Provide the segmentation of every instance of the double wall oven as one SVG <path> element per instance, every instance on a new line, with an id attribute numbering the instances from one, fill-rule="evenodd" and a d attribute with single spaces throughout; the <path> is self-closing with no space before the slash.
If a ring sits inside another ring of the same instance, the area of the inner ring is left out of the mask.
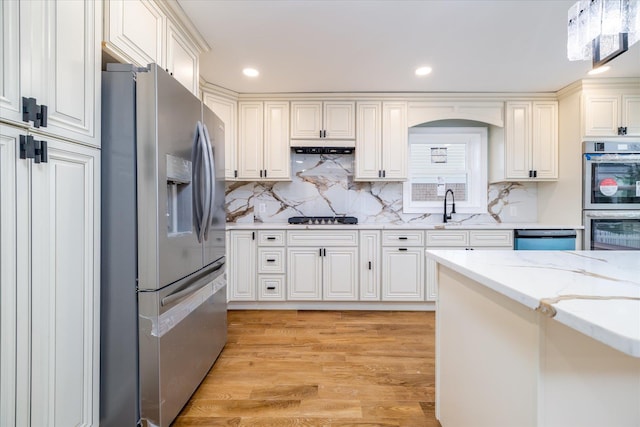
<path id="1" fill-rule="evenodd" d="M 640 142 L 622 141 L 589 141 L 584 143 L 583 152 L 583 221 L 585 227 L 584 236 L 584 250 L 640 250 Z"/>

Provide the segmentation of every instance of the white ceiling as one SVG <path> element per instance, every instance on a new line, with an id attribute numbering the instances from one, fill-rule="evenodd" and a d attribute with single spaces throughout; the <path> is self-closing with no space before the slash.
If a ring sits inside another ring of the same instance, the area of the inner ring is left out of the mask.
<path id="1" fill-rule="evenodd" d="M 576 0 L 447 0 L 395 0 L 285 0 L 277 1 L 177 0 L 212 48 L 201 56 L 200 73 L 207 82 L 241 93 L 298 92 L 400 92 L 408 91 L 445 92 L 537 92 L 556 91 L 585 76 L 591 68 L 590 61 L 569 62 L 566 58 L 566 31 L 567 11 Z M 601 77 L 640 77 L 640 42 L 610 63 L 611 69 Z M 424 78 L 415 77 L 414 70 L 420 65 L 433 66 L 433 72 Z M 261 75 L 253 80 L 241 74 L 244 67 L 256 67 Z"/>

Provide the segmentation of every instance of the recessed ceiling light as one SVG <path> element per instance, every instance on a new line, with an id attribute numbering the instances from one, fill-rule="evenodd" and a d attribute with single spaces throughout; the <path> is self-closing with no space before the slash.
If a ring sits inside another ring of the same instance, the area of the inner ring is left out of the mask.
<path id="1" fill-rule="evenodd" d="M 589 75 L 595 75 L 603 73 L 609 70 L 610 68 L 610 66 L 600 66 L 600 67 L 593 69 L 588 72 Z"/>
<path id="2" fill-rule="evenodd" d="M 245 68 L 244 70 L 243 68 L 243 73 L 245 76 L 252 77 L 257 77 L 259 74 L 258 70 L 257 70 L 253 68 Z"/>
<path id="3" fill-rule="evenodd" d="M 418 76 L 424 76 L 429 74 L 432 72 L 432 68 L 427 66 L 422 66 L 424 67 L 420 67 L 415 70 L 415 74 Z"/>

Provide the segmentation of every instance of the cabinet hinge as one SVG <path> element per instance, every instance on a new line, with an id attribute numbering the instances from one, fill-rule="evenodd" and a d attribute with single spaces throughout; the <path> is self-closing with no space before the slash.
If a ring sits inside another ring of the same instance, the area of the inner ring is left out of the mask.
<path id="1" fill-rule="evenodd" d="M 22 159 L 34 159 L 35 163 L 47 162 L 48 158 L 47 141 L 43 141 L 35 140 L 33 136 L 29 135 L 20 135 L 20 150 L 19 157 Z"/>
<path id="2" fill-rule="evenodd" d="M 24 122 L 33 121 L 33 125 L 37 128 L 41 127 L 47 127 L 47 105 L 38 105 L 36 98 L 30 98 L 22 97 L 22 104 L 23 102 L 22 111 L 23 116 L 22 118 Z"/>

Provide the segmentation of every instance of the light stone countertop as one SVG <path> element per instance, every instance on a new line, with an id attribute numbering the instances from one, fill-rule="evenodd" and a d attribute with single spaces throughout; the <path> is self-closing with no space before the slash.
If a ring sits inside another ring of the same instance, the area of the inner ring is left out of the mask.
<path id="1" fill-rule="evenodd" d="M 491 289 L 531 309 L 536 310 L 579 332 L 631 356 L 640 358 L 640 251 L 476 251 L 426 250 L 426 256 Z"/>
<path id="2" fill-rule="evenodd" d="M 397 224 L 387 223 L 362 223 L 354 225 L 297 225 L 285 223 L 226 223 L 226 230 L 282 230 L 325 229 L 329 230 L 342 229 L 371 230 L 394 230 L 398 229 L 417 230 L 438 230 L 442 229 L 453 230 L 461 229 L 472 230 L 490 230 L 494 229 L 501 230 L 526 229 L 570 229 L 581 230 L 585 227 L 581 225 L 554 225 L 534 223 L 451 223 L 444 224 L 422 223 Z"/>

